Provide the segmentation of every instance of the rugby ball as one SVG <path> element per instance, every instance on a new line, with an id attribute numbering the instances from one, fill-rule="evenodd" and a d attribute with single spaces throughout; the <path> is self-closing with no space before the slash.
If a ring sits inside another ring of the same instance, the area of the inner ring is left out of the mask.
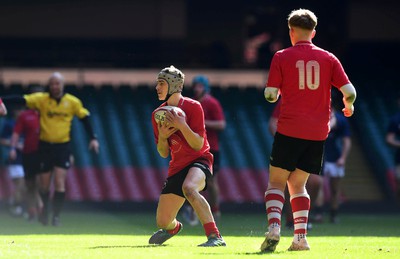
<path id="1" fill-rule="evenodd" d="M 157 124 L 161 122 L 161 124 L 164 124 L 167 110 L 168 111 L 173 111 L 178 115 L 186 117 L 186 115 L 184 111 L 180 108 L 175 106 L 164 106 L 157 108 L 154 112 L 154 118 Z"/>

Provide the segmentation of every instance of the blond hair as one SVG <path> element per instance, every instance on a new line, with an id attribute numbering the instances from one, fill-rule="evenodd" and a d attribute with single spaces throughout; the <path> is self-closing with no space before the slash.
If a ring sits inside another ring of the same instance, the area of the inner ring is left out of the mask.
<path id="1" fill-rule="evenodd" d="M 289 28 L 295 27 L 300 28 L 306 30 L 310 30 L 310 31 L 314 30 L 317 25 L 317 18 L 315 14 L 311 11 L 306 9 L 296 9 L 298 10 L 294 10 L 289 14 L 288 19 L 288 24 Z"/>

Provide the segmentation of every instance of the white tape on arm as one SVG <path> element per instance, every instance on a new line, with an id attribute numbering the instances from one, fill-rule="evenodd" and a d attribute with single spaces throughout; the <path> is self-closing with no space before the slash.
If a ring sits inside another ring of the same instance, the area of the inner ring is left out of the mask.
<path id="1" fill-rule="evenodd" d="M 344 97 L 343 100 L 345 107 L 348 108 L 352 106 L 356 99 L 356 91 L 354 87 L 351 83 L 350 83 L 341 87 L 340 90 L 342 93 Z"/>
<path id="2" fill-rule="evenodd" d="M 264 91 L 264 95 L 266 100 L 271 103 L 275 103 L 278 99 L 279 95 L 279 89 L 274 87 L 266 87 Z"/>

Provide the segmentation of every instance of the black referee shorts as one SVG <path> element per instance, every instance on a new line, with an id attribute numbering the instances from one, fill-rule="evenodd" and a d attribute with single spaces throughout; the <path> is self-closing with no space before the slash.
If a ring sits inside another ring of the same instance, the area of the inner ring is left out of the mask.
<path id="1" fill-rule="evenodd" d="M 395 165 L 400 165 L 400 149 L 397 149 L 395 153 Z"/>
<path id="2" fill-rule="evenodd" d="M 161 194 L 168 194 L 170 193 L 175 194 L 184 198 L 185 198 L 184 194 L 182 189 L 183 183 L 188 173 L 190 168 L 195 167 L 199 168 L 203 171 L 206 176 L 205 187 L 202 191 L 206 190 L 207 188 L 207 180 L 212 177 L 211 171 L 210 170 L 208 166 L 200 162 L 194 162 L 177 173 L 172 176 L 167 178 L 162 189 Z"/>
<path id="3" fill-rule="evenodd" d="M 40 141 L 39 145 L 40 167 L 40 173 L 51 171 L 54 167 L 58 167 L 68 169 L 71 167 L 71 163 L 70 159 L 71 153 L 70 142 L 62 143 L 51 143 Z"/>
<path id="4" fill-rule="evenodd" d="M 270 160 L 270 165 L 277 167 L 293 172 L 296 168 L 300 169 L 309 173 L 318 175 L 321 173 L 324 149 L 324 145 L 325 141 L 318 141 L 295 138 L 283 135 L 277 132 L 275 135 Z"/>
<path id="5" fill-rule="evenodd" d="M 39 154 L 36 150 L 36 152 L 28 153 L 23 153 L 22 156 L 22 163 L 24 171 L 24 179 L 29 180 L 33 180 L 35 177 L 40 171 L 40 159 Z"/>

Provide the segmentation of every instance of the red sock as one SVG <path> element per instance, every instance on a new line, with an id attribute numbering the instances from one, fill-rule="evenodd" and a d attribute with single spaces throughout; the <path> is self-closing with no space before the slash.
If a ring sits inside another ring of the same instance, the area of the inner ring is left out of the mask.
<path id="1" fill-rule="evenodd" d="M 298 194 L 292 195 L 290 199 L 293 213 L 294 223 L 294 234 L 307 234 L 307 230 L 308 216 L 310 208 L 310 198 L 308 194 L 306 193 L 300 193 Z"/>
<path id="2" fill-rule="evenodd" d="M 217 227 L 215 222 L 210 222 L 203 225 L 205 232 L 205 233 L 207 237 L 211 234 L 215 234 L 219 237 L 220 237 L 220 233 Z"/>
<path id="3" fill-rule="evenodd" d="M 178 220 L 177 223 L 174 229 L 170 230 L 167 230 L 168 233 L 172 235 L 174 235 L 178 233 L 181 228 L 181 224 L 182 225 Z"/>
<path id="4" fill-rule="evenodd" d="M 277 189 L 270 189 L 265 192 L 265 199 L 268 222 L 269 227 L 270 226 L 274 223 L 280 224 L 278 225 L 281 226 L 281 217 L 283 205 L 285 200 L 283 192 Z"/>

